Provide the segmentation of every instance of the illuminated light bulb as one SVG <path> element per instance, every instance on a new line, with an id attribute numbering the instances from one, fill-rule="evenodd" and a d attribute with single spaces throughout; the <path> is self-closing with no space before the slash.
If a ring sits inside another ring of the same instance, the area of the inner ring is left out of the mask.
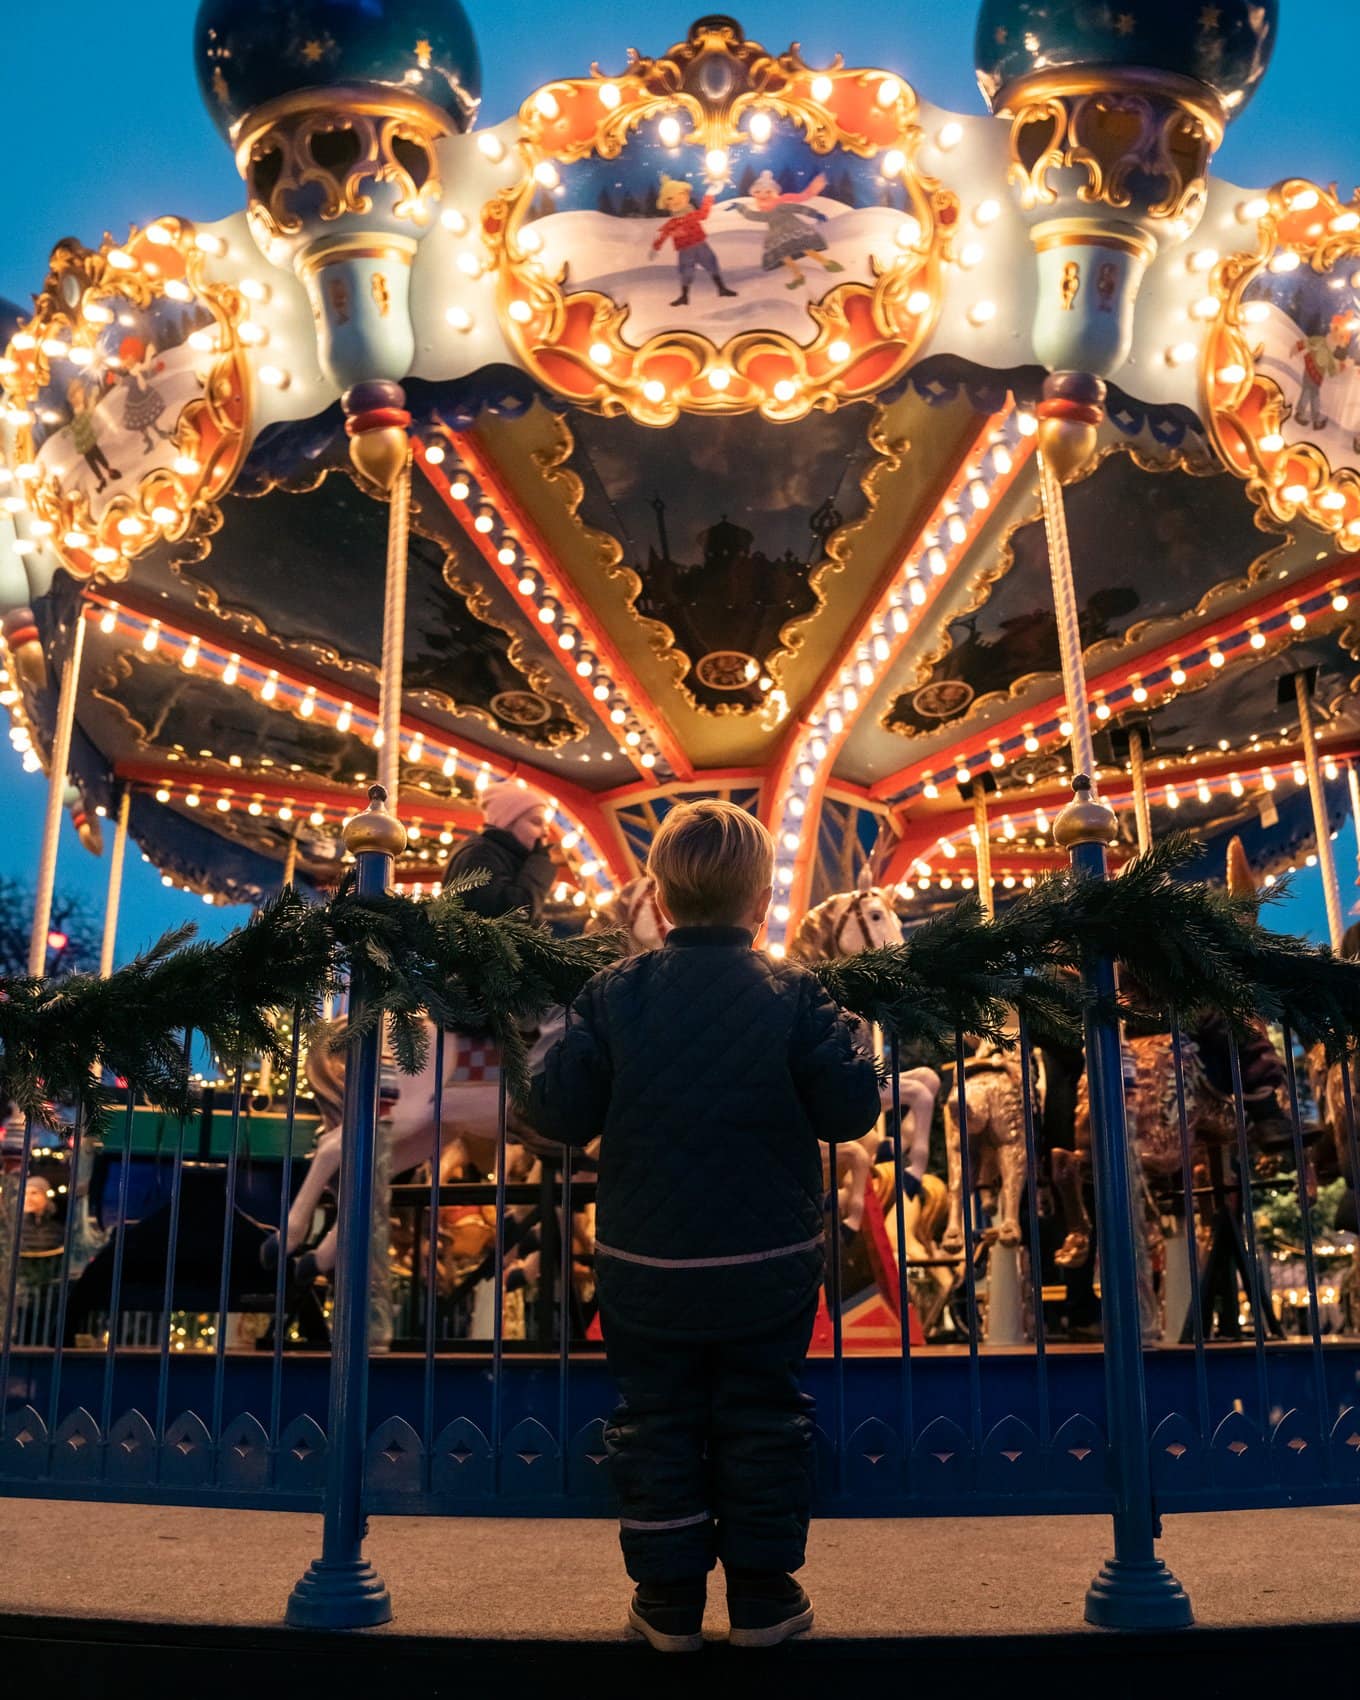
<path id="1" fill-rule="evenodd" d="M 1260 324 L 1270 316 L 1270 307 L 1268 303 L 1263 301 L 1246 302 L 1241 309 L 1241 317 L 1245 323 Z"/>
<path id="2" fill-rule="evenodd" d="M 1289 622 L 1291 629 L 1298 631 L 1304 629 L 1306 625 L 1306 617 L 1301 610 L 1296 609 L 1292 614 Z"/>
<path id="3" fill-rule="evenodd" d="M 826 721 L 828 728 L 834 736 L 839 736 L 844 729 L 844 718 L 839 708 L 833 708 L 827 711 Z"/>
<path id="4" fill-rule="evenodd" d="M 483 157 L 493 164 L 498 163 L 505 157 L 505 146 L 501 139 L 491 132 L 485 132 L 478 136 L 478 147 Z"/>
<path id="5" fill-rule="evenodd" d="M 1036 434 L 1038 427 L 1038 421 L 1034 414 L 1025 409 L 1016 413 L 1016 425 L 1020 435 L 1028 437 Z"/>
<path id="6" fill-rule="evenodd" d="M 277 696 L 278 686 L 278 672 L 271 669 L 261 690 L 261 700 L 267 702 L 274 700 Z"/>
<path id="7" fill-rule="evenodd" d="M 1184 685 L 1187 680 L 1187 675 L 1183 667 L 1182 668 L 1178 662 L 1174 664 L 1169 676 L 1172 684 L 1178 687 Z"/>
<path id="8" fill-rule="evenodd" d="M 1268 769 L 1261 769 L 1262 784 L 1267 791 L 1275 791 L 1277 783 L 1274 774 Z"/>
<path id="9" fill-rule="evenodd" d="M 336 730 L 342 734 L 348 732 L 351 728 L 353 716 L 352 704 L 346 701 L 336 719 Z"/>
<path id="10" fill-rule="evenodd" d="M 529 303 L 521 299 L 515 299 L 510 302 L 507 311 L 510 318 L 518 324 L 527 324 L 532 317 L 532 309 Z"/>
<path id="11" fill-rule="evenodd" d="M 851 714 L 858 708 L 859 700 L 858 694 L 853 685 L 849 685 L 844 688 L 842 695 L 843 708 Z"/>
<path id="12" fill-rule="evenodd" d="M 1107 703 L 1102 699 L 1096 703 L 1094 711 L 1097 719 L 1103 721 L 1107 720 L 1110 717 L 1111 711 Z"/>
<path id="13" fill-rule="evenodd" d="M 1292 251 L 1286 250 L 1274 255 L 1269 263 L 1269 269 L 1276 274 L 1286 274 L 1298 269 L 1301 262 L 1298 254 Z"/>
<path id="14" fill-rule="evenodd" d="M 635 730 L 630 730 L 625 736 L 624 741 L 629 747 L 636 748 L 641 742 L 641 735 Z"/>
<path id="15" fill-rule="evenodd" d="M 1317 190 L 1310 187 L 1298 191 L 1289 199 L 1288 206 L 1291 211 L 1300 212 L 1310 210 L 1319 204 L 1319 195 Z"/>
<path id="16" fill-rule="evenodd" d="M 1284 500 L 1294 504 L 1299 504 L 1306 501 L 1308 494 L 1307 486 L 1296 483 L 1292 483 L 1283 487 L 1281 494 Z"/>
<path id="17" fill-rule="evenodd" d="M 1013 467 L 1013 458 L 1004 444 L 997 444 L 991 452 L 994 469 L 998 475 L 1003 476 L 1009 474 Z"/>
<path id="18" fill-rule="evenodd" d="M 1005 764 L 1005 758 L 999 748 L 993 748 L 990 757 L 990 765 L 995 769 L 1001 769 Z"/>
<path id="19" fill-rule="evenodd" d="M 993 199 L 987 199 L 980 203 L 974 213 L 974 220 L 980 226 L 985 227 L 995 222 L 1000 213 L 1000 203 Z"/>
<path id="20" fill-rule="evenodd" d="M 726 390 L 730 385 L 733 375 L 730 368 L 720 366 L 712 369 L 707 375 L 708 381 L 711 388 L 720 391 Z"/>
<path id="21" fill-rule="evenodd" d="M 158 649 L 161 627 L 159 621 L 153 621 L 143 636 L 142 643 L 143 650 L 148 653 L 153 653 Z"/>
<path id="22" fill-rule="evenodd" d="M 378 749 L 382 748 L 385 742 L 385 734 L 381 725 L 375 725 L 372 731 L 370 739 L 371 745 L 374 749 Z"/>
<path id="23" fill-rule="evenodd" d="M 811 739 L 809 747 L 812 755 L 816 761 L 821 762 L 826 759 L 828 752 L 828 745 L 826 739 L 819 734 Z"/>
<path id="24" fill-rule="evenodd" d="M 192 671 L 198 664 L 200 657 L 200 644 L 197 637 L 192 637 L 181 656 L 181 664 L 185 670 Z"/>
<path id="25" fill-rule="evenodd" d="M 1338 777 L 1339 771 L 1336 763 L 1334 759 L 1329 757 L 1324 761 L 1323 766 L 1324 777 L 1329 781 L 1335 781 Z"/>
<path id="26" fill-rule="evenodd" d="M 30 523 L 30 530 L 35 536 L 44 537 L 51 535 L 55 528 L 54 523 L 44 519 L 32 519 Z M 140 522 L 136 522 L 136 528 L 139 533 L 143 529 Z"/>
<path id="27" fill-rule="evenodd" d="M 1202 298 L 1193 303 L 1190 309 L 1191 316 L 1199 320 L 1206 321 L 1217 317 L 1220 305 L 1217 298 L 1211 296 Z"/>
<path id="28" fill-rule="evenodd" d="M 73 548 L 82 549 L 91 541 L 88 534 L 77 529 L 67 530 L 64 536 L 64 541 L 66 545 Z"/>
<path id="29" fill-rule="evenodd" d="M 179 517 L 177 510 L 164 504 L 153 507 L 151 514 L 152 520 L 159 525 L 168 526 L 176 523 Z"/>
<path id="30" fill-rule="evenodd" d="M 928 312 L 932 304 L 932 298 L 926 290 L 916 290 L 909 295 L 907 301 L 907 310 L 914 316 L 921 316 Z"/>
<path id="31" fill-rule="evenodd" d="M 1174 786 L 1168 785 L 1165 789 L 1165 798 L 1166 806 L 1174 810 L 1180 807 L 1180 797 Z"/>
<path id="32" fill-rule="evenodd" d="M 971 269 L 980 263 L 985 257 L 985 249 L 981 243 L 972 243 L 964 246 L 959 255 L 959 264 L 965 269 Z"/>
<path id="33" fill-rule="evenodd" d="M 1345 497 L 1339 490 L 1331 489 L 1322 494 L 1319 499 L 1319 505 L 1323 508 L 1334 511 L 1345 507 Z"/>
<path id="34" fill-rule="evenodd" d="M 204 329 L 199 329 L 190 333 L 186 340 L 190 347 L 198 351 L 214 351 L 217 345 L 216 332 Z"/>
<path id="35" fill-rule="evenodd" d="M 268 332 L 266 328 L 251 320 L 246 320 L 238 328 L 238 337 L 242 343 L 252 346 L 263 346 L 268 340 Z"/>
<path id="36" fill-rule="evenodd" d="M 706 153 L 705 160 L 706 170 L 710 176 L 720 179 L 726 177 L 729 161 L 727 151 L 721 148 L 712 148 Z"/>
<path id="37" fill-rule="evenodd" d="M 457 762 L 456 755 L 451 752 L 446 756 L 442 765 L 441 772 L 445 778 L 452 778 L 456 776 Z"/>
<path id="38" fill-rule="evenodd" d="M 1225 657 L 1220 649 L 1215 648 L 1210 650 L 1208 657 L 1209 665 L 1216 669 L 1225 666 Z"/>
<path id="39" fill-rule="evenodd" d="M 461 332 L 467 332 L 472 328 L 473 320 L 471 314 L 463 307 L 455 305 L 447 308 L 445 314 L 446 322 L 454 329 Z"/>
<path id="40" fill-rule="evenodd" d="M 1197 353 L 1197 347 L 1194 343 L 1182 342 L 1167 348 L 1166 357 L 1168 363 L 1174 365 L 1181 365 L 1193 360 Z"/>
<path id="41" fill-rule="evenodd" d="M 106 635 L 113 633 L 116 628 L 118 608 L 118 603 L 112 603 L 100 619 L 99 630 Z"/>
<path id="42" fill-rule="evenodd" d="M 814 77 L 811 83 L 811 93 L 814 100 L 825 103 L 831 96 L 835 88 L 832 79 L 825 75 L 819 75 Z"/>
<path id="43" fill-rule="evenodd" d="M 171 792 L 168 788 L 161 786 L 154 793 L 156 801 L 163 804 L 169 802 L 171 797 Z"/>
<path id="44" fill-rule="evenodd" d="M 116 270 L 130 270 L 135 269 L 136 263 L 133 257 L 123 249 L 115 248 L 110 251 L 107 256 L 107 263 Z"/>
<path id="45" fill-rule="evenodd" d="M 433 442 L 426 446 L 424 452 L 426 461 L 430 464 L 439 465 L 443 463 L 446 457 L 446 451 L 443 445 L 437 442 Z"/>
<path id="46" fill-rule="evenodd" d="M 614 110 L 620 105 L 622 98 L 621 92 L 615 83 L 609 82 L 602 82 L 599 88 L 598 96 L 601 103 L 607 110 Z"/>
<path id="47" fill-rule="evenodd" d="M 576 634 L 572 630 L 567 629 L 560 632 L 558 639 L 558 646 L 564 650 L 570 650 L 575 647 L 577 640 Z"/>
<path id="48" fill-rule="evenodd" d="M 219 797 L 216 801 L 216 808 L 221 812 L 229 812 L 231 808 L 231 801 L 226 797 Z"/>
<path id="49" fill-rule="evenodd" d="M 997 311 L 995 303 L 989 300 L 983 300 L 974 303 L 968 310 L 969 321 L 976 327 L 980 327 L 994 320 Z"/>
<path id="50" fill-rule="evenodd" d="M 252 800 L 248 806 L 248 813 L 253 816 L 260 816 L 263 811 L 262 804 L 257 800 Z"/>
<path id="51" fill-rule="evenodd" d="M 11 339 L 12 346 L 23 353 L 32 350 L 37 346 L 36 338 L 30 333 L 26 331 L 18 331 Z M 107 322 L 112 319 L 112 313 L 106 309 L 102 309 L 108 316 L 103 322 Z"/>
<path id="52" fill-rule="evenodd" d="M 849 359 L 852 351 L 850 343 L 843 339 L 836 339 L 828 345 L 827 353 L 830 359 L 839 365 Z"/>
<path id="53" fill-rule="evenodd" d="M 143 522 L 135 516 L 128 515 L 119 521 L 117 528 L 121 535 L 132 537 L 139 536 L 145 529 Z M 38 530 L 36 523 L 32 529 Z"/>
<path id="54" fill-rule="evenodd" d="M 970 782 L 972 776 L 971 771 L 966 765 L 960 765 L 955 772 L 955 779 L 958 784 L 966 784 Z"/>
<path id="55" fill-rule="evenodd" d="M 470 495 L 471 491 L 468 481 L 460 475 L 452 480 L 449 487 L 450 496 L 457 501 L 466 501 Z"/>
<path id="56" fill-rule="evenodd" d="M 942 577 L 947 574 L 949 566 L 948 558 L 944 550 L 937 545 L 932 545 L 926 552 L 924 562 L 934 577 Z"/>
<path id="57" fill-rule="evenodd" d="M 963 134 L 963 126 L 954 120 L 943 125 L 937 134 L 937 145 L 943 150 L 948 151 L 955 147 L 962 138 Z"/>
<path id="58" fill-rule="evenodd" d="M 891 149 L 883 157 L 881 164 L 882 174 L 886 177 L 899 177 L 904 170 L 906 163 L 905 154 L 899 149 Z M 920 240 L 920 226 L 914 219 L 909 219 L 899 230 L 898 239 L 903 247 L 912 247 Z M 910 226 L 916 226 L 913 234 L 903 241 L 901 232 Z"/>
<path id="59" fill-rule="evenodd" d="M 1253 628 L 1248 639 L 1249 645 L 1253 650 L 1262 650 L 1266 645 L 1266 639 L 1263 633 L 1259 629 Z"/>
<path id="60" fill-rule="evenodd" d="M 913 604 L 917 606 L 923 606 L 927 599 L 927 589 L 921 578 L 913 576 L 908 582 L 908 593 Z"/>
<path id="61" fill-rule="evenodd" d="M 1148 692 L 1144 685 L 1140 682 L 1133 687 L 1131 694 L 1132 699 L 1135 703 L 1142 704 L 1147 702 L 1148 698 Z"/>
<path id="62" fill-rule="evenodd" d="M 1346 594 L 1339 592 L 1333 596 L 1331 604 L 1334 611 L 1339 612 L 1344 612 L 1349 606 L 1349 599 Z"/>
<path id="63" fill-rule="evenodd" d="M 499 563 L 506 566 L 511 566 L 515 564 L 518 558 L 517 552 L 513 545 L 507 542 L 500 547 L 497 552 L 497 558 Z"/>
<path id="64" fill-rule="evenodd" d="M 764 111 L 756 111 L 751 116 L 748 128 L 749 134 L 756 143 L 766 143 L 770 138 L 773 126 L 770 114 Z"/>
<path id="65" fill-rule="evenodd" d="M 797 385 L 792 379 L 785 378 L 775 381 L 772 392 L 775 399 L 781 402 L 791 401 L 797 393 Z"/>
<path id="66" fill-rule="evenodd" d="M 658 138 L 662 146 L 672 148 L 679 144 L 681 132 L 681 126 L 679 120 L 674 116 L 669 114 L 661 118 L 658 127 Z"/>
<path id="67" fill-rule="evenodd" d="M 1031 731 L 1026 733 L 1023 746 L 1027 753 L 1036 753 L 1040 747 L 1038 737 Z"/>
<path id="68" fill-rule="evenodd" d="M 1229 786 L 1230 792 L 1236 798 L 1240 798 L 1244 793 L 1244 786 L 1239 776 L 1234 772 L 1230 777 Z"/>
<path id="69" fill-rule="evenodd" d="M 175 472 L 182 476 L 191 476 L 201 471 L 201 462 L 194 456 L 181 454 L 176 456 L 172 464 Z"/>
<path id="70" fill-rule="evenodd" d="M 654 405 L 658 405 L 666 399 L 666 387 L 659 379 L 649 379 L 642 385 L 642 392 L 645 399 Z"/>
<path id="71" fill-rule="evenodd" d="M 875 661 L 880 663 L 885 662 L 891 657 L 891 647 L 885 635 L 880 633 L 873 638 L 872 645 L 872 654 Z"/>
<path id="72" fill-rule="evenodd" d="M 314 715 L 316 704 L 316 694 L 314 689 L 309 688 L 299 703 L 298 712 L 301 718 L 309 719 Z"/>
<path id="73" fill-rule="evenodd" d="M 890 620 L 894 630 L 899 635 L 905 634 L 909 628 L 909 618 L 905 608 L 898 604 L 891 609 Z"/>
<path id="74" fill-rule="evenodd" d="M 488 534 L 495 528 L 495 515 L 493 510 L 488 507 L 481 507 L 474 519 L 474 529 L 484 535 Z"/>
<path id="75" fill-rule="evenodd" d="M 540 623 L 549 624 L 553 623 L 557 616 L 557 610 L 555 606 L 549 603 L 542 606 L 537 613 Z"/>
<path id="76" fill-rule="evenodd" d="M 470 250 L 461 250 L 456 259 L 456 264 L 459 270 L 470 279 L 480 278 L 483 269 L 481 260 L 477 254 Z"/>
<path id="77" fill-rule="evenodd" d="M 596 366 L 606 367 L 612 362 L 613 352 L 607 343 L 598 341 L 591 344 L 589 351 L 589 357 Z"/>
<path id="78" fill-rule="evenodd" d="M 520 594 L 526 597 L 532 596 L 538 588 L 538 581 L 532 574 L 526 573 L 518 580 L 517 589 Z"/>
<path id="79" fill-rule="evenodd" d="M 945 528 L 951 543 L 955 545 L 961 545 L 967 538 L 967 526 L 961 515 L 956 513 L 949 516 Z"/>
<path id="80" fill-rule="evenodd" d="M 985 483 L 980 479 L 975 479 L 967 486 L 967 493 L 975 509 L 980 510 L 987 508 L 990 504 L 991 494 Z"/>
<path id="81" fill-rule="evenodd" d="M 1209 786 L 1205 781 L 1201 780 L 1198 784 L 1196 794 L 1198 799 L 1201 804 L 1208 804 L 1212 799 L 1212 793 Z"/>
<path id="82" fill-rule="evenodd" d="M 932 778 L 927 777 L 922 786 L 922 795 L 928 799 L 932 800 L 938 798 L 939 794 L 939 790 Z"/>
<path id="83" fill-rule="evenodd" d="M 164 291 L 167 297 L 177 301 L 186 302 L 192 299 L 193 292 L 187 282 L 176 278 L 171 278 L 164 283 Z"/>
<path id="84" fill-rule="evenodd" d="M 900 82 L 896 77 L 888 76 L 881 79 L 877 87 L 876 94 L 877 103 L 881 106 L 890 106 L 898 100 L 902 91 Z"/>
<path id="85" fill-rule="evenodd" d="M 612 693 L 612 686 L 602 679 L 594 688 L 592 693 L 596 701 L 606 701 Z"/>

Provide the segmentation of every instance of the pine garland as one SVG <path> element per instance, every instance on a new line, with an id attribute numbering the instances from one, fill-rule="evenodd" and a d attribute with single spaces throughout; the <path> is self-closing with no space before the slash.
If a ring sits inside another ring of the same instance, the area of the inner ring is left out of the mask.
<path id="1" fill-rule="evenodd" d="M 425 904 L 396 896 L 358 897 L 348 885 L 324 907 L 285 891 L 224 942 L 206 946 L 183 927 L 106 980 L 78 974 L 57 982 L 0 975 L 0 1052 L 6 1088 L 21 1110 L 43 1120 L 52 1102 L 84 1103 L 98 1122 L 105 1098 L 91 1082 L 94 1069 L 108 1069 L 172 1112 L 188 1106 L 185 1030 L 200 1033 L 228 1068 L 257 1055 L 288 1061 L 270 1012 L 313 1007 L 360 966 L 367 1000 L 353 1030 L 370 1031 L 386 1019 L 400 1067 L 412 1072 L 425 1061 L 426 1016 L 452 1029 L 488 1032 L 500 1047 L 509 1087 L 518 1096 L 526 1086 L 524 1027 L 573 997 L 591 976 L 618 956 L 622 942 L 613 934 L 559 941 L 518 915 L 488 921 L 468 910 L 459 884 Z M 1181 836 L 1167 839 L 1108 882 L 1066 871 L 1043 880 L 988 922 L 974 897 L 915 930 L 904 944 L 821 965 L 816 972 L 838 1002 L 908 1040 L 951 1049 L 956 1029 L 1001 1041 L 1016 1008 L 1024 1009 L 1033 1034 L 1077 1032 L 1084 1009 L 1078 976 L 1086 958 L 1104 953 L 1124 964 L 1142 1010 L 1174 1007 L 1187 1022 L 1203 1009 L 1220 1009 L 1240 1033 L 1251 1018 L 1284 1020 L 1303 1043 L 1322 1042 L 1333 1056 L 1354 1047 L 1360 1031 L 1360 965 L 1258 926 L 1255 903 L 1182 879 L 1198 848 Z"/>

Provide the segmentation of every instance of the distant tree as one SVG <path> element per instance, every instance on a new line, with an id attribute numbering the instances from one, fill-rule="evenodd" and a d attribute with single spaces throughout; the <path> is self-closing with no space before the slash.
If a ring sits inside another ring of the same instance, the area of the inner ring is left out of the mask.
<path id="1" fill-rule="evenodd" d="M 97 919 L 84 899 L 58 893 L 54 898 L 49 926 L 48 974 L 54 975 L 93 970 L 98 966 L 101 930 Z M 32 888 L 15 879 L 0 877 L 0 974 L 22 976 L 27 972 L 28 945 L 35 898 Z"/>

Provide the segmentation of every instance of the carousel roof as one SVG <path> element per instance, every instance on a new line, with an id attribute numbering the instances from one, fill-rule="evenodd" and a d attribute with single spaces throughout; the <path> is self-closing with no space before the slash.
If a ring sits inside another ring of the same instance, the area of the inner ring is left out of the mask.
<path id="1" fill-rule="evenodd" d="M 1079 6 L 985 4 L 978 27 L 979 76 L 999 116 L 940 112 L 890 70 L 806 66 L 709 17 L 657 60 L 635 54 L 617 77 L 573 65 L 503 122 L 467 134 L 480 75 L 473 38 L 456 4 L 297 8 L 204 4 L 196 47 L 205 99 L 237 146 L 249 211 L 211 226 L 165 217 L 92 251 L 68 241 L 7 348 L 1 555 L 14 742 L 45 762 L 74 621 L 87 622 L 72 772 L 87 811 L 132 789 L 132 831 L 156 864 L 194 888 L 255 900 L 294 846 L 305 877 L 334 878 L 341 821 L 377 770 L 389 502 L 350 441 L 409 419 L 413 450 L 398 809 L 414 832 L 401 877 L 430 883 L 492 778 L 519 775 L 556 797 L 567 833 L 560 901 L 597 901 L 637 870 L 656 821 L 677 796 L 722 793 L 759 810 L 781 839 L 781 918 L 853 880 L 865 858 L 914 905 L 971 883 L 974 791 L 983 791 L 1001 888 L 1056 864 L 1050 822 L 1068 794 L 1068 731 L 1039 486 L 1036 426 L 1054 346 L 1103 350 L 1109 390 L 1093 453 L 1066 485 L 1066 508 L 1102 788 L 1132 845 L 1130 728 L 1137 729 L 1156 821 L 1214 839 L 1244 829 L 1263 874 L 1305 854 L 1311 837 L 1293 673 L 1306 672 L 1328 771 L 1359 755 L 1360 209 L 1288 176 L 1258 193 L 1210 177 L 1211 145 L 1265 72 L 1274 6 L 1142 7 L 1130 32 Z"/>

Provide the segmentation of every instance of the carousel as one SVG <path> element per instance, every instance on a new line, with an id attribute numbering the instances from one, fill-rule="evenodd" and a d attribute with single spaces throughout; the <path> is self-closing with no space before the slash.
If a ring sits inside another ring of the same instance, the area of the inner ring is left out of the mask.
<path id="1" fill-rule="evenodd" d="M 1353 882 L 1332 844 L 1360 797 L 1360 204 L 1295 176 L 1240 187 L 1212 175 L 1213 153 L 1268 71 L 1274 4 L 1087 6 L 984 0 L 975 34 L 980 110 L 942 111 L 891 68 L 828 64 L 750 40 L 731 16 L 564 67 L 508 116 L 479 112 L 479 50 L 457 0 L 385 0 L 378 7 L 202 0 L 193 50 L 203 100 L 241 172 L 244 210 L 211 224 L 177 208 L 92 247 L 62 239 L 30 309 L 8 308 L 0 422 L 0 582 L 11 745 L 50 787 L 30 972 L 43 972 L 62 811 L 110 867 L 102 970 L 115 966 L 121 874 L 130 839 L 172 885 L 214 904 L 261 905 L 283 886 L 324 897 L 355 861 L 341 828 L 377 781 L 398 821 L 396 889 L 428 898 L 495 787 L 519 780 L 550 798 L 554 879 L 542 917 L 556 935 L 621 927 L 635 949 L 660 942 L 643 866 L 655 827 L 679 800 L 722 796 L 758 814 L 779 846 L 766 949 L 816 962 L 894 943 L 970 895 L 991 915 L 1067 862 L 1057 820 L 1081 775 L 1104 807 L 1113 869 L 1175 830 L 1198 841 L 1205 876 L 1265 887 L 1302 865 L 1320 869 L 1332 949 L 1343 952 Z M 1035 1338 L 1100 1341 L 1079 1060 L 1039 1045 L 899 1057 L 889 1141 L 839 1156 L 840 1272 L 830 1285 L 821 1348 L 849 1356 L 985 1349 L 1025 1359 Z M 91 1271 L 110 1220 L 155 1220 L 167 1137 L 195 1160 L 180 1208 L 218 1214 L 226 1162 L 240 1213 L 228 1325 L 211 1266 L 178 1310 L 176 1352 L 274 1344 L 256 1270 L 290 1262 L 289 1344 L 325 1348 L 332 1247 L 323 1205 L 343 1094 L 330 1051 L 303 1043 L 302 1099 L 249 1070 L 244 1111 L 209 1057 L 191 1130 L 140 1104 L 120 1180 L 67 1173 L 61 1140 L 42 1148 L 21 1262 L 30 1271 L 78 1196 Z M 564 1256 L 549 1164 L 527 1136 L 509 1176 L 479 1154 L 497 1094 L 494 1055 L 450 1045 L 445 1090 L 468 1106 L 431 1179 L 426 1101 L 401 1079 L 385 1101 L 390 1193 L 381 1253 L 396 1298 L 374 1337 L 389 1347 L 471 1352 L 490 1337 L 555 1349 L 553 1269 L 571 1270 L 571 1353 L 591 1353 L 590 1210 L 580 1206 Z M 1203 1152 L 1235 1086 L 1205 1031 L 1188 1088 L 1203 1285 L 1187 1276 L 1187 1220 L 1157 1181 L 1182 1177 L 1166 1037 L 1128 1039 L 1148 1230 L 1140 1258 L 1145 1343 L 1307 1331 L 1286 1090 L 1288 1035 L 1265 1034 L 1243 1065 L 1261 1244 L 1243 1245 L 1236 1150 Z M 1331 1214 L 1314 1226 L 1327 1333 L 1359 1328 L 1341 1116 L 1323 1065 L 1312 1104 L 1299 1058 L 1309 1163 Z M 420 1210 L 435 1186 L 438 1294 L 422 1291 Z M 34 1348 L 57 1326 L 52 1295 L 19 1307 Z M 100 1341 L 96 1294 L 71 1339 Z M 497 1186 L 503 1215 L 525 1229 L 495 1250 Z M 1269 1209 L 1271 1163 L 1289 1177 L 1280 1209 Z"/>

